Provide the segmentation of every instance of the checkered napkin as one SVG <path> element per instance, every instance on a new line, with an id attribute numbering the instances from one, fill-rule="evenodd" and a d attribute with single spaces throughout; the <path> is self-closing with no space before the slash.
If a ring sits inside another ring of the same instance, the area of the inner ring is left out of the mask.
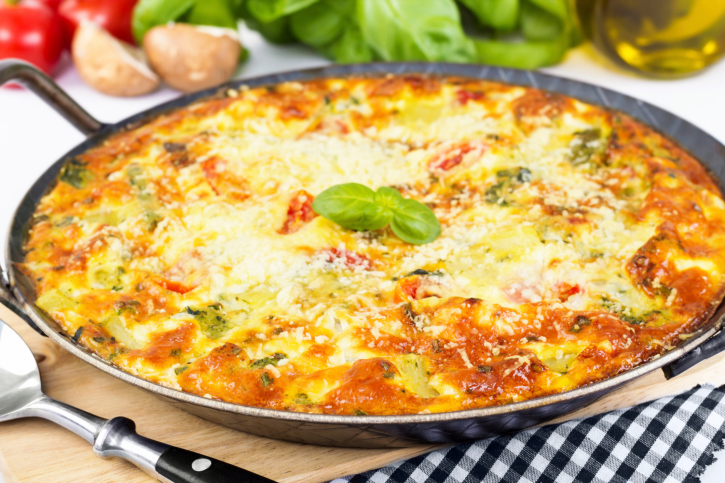
<path id="1" fill-rule="evenodd" d="M 696 483 L 706 467 L 714 461 L 713 452 L 722 449 L 725 436 L 725 387 L 699 386 L 688 392 L 601 415 L 525 431 L 512 435 L 493 438 L 440 450 L 376 470 L 335 480 L 331 483 L 392 482 L 396 483 L 513 482 L 520 483 L 608 482 Z"/>

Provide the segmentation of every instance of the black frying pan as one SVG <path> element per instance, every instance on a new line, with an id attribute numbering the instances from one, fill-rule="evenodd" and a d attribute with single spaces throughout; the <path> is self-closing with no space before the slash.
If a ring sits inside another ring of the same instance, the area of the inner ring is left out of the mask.
<path id="1" fill-rule="evenodd" d="M 33 305 L 35 298 L 32 282 L 14 267 L 24 260 L 23 245 L 31 218 L 39 201 L 56 183 L 60 170 L 66 161 L 96 145 L 115 133 L 144 123 L 156 116 L 207 98 L 222 97 L 228 89 L 245 85 L 252 87 L 332 77 L 361 76 L 380 76 L 388 74 L 417 74 L 464 77 L 491 80 L 554 91 L 588 102 L 624 112 L 676 140 L 704 164 L 721 185 L 725 184 L 725 146 L 692 124 L 666 111 L 628 96 L 585 83 L 534 72 L 474 65 L 434 63 L 379 63 L 337 66 L 298 71 L 230 82 L 220 87 L 184 96 L 133 116 L 114 125 L 105 125 L 92 118 L 49 78 L 28 64 L 10 60 L 0 62 L 0 85 L 11 80 L 23 84 L 40 96 L 89 138 L 52 165 L 35 183 L 22 200 L 12 220 L 6 250 L 7 279 L 0 284 L 0 301 L 20 316 L 38 332 L 49 337 L 68 351 L 89 364 L 130 384 L 142 388 L 195 415 L 235 429 L 263 436 L 303 443 L 356 447 L 397 447 L 420 443 L 448 443 L 479 439 L 523 429 L 563 415 L 586 405 L 627 383 L 659 368 L 670 378 L 725 349 L 725 332 L 720 330 L 725 316 L 725 305 L 721 305 L 711 319 L 692 338 L 658 358 L 614 377 L 564 393 L 502 406 L 446 413 L 391 416 L 346 416 L 299 413 L 251 407 L 208 399 L 161 386 L 124 372 L 75 343 L 53 320 Z"/>

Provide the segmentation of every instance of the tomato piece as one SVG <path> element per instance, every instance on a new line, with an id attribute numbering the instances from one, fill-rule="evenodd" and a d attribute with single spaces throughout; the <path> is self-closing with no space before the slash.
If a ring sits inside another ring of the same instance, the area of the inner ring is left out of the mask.
<path id="1" fill-rule="evenodd" d="M 301 189 L 291 200 L 288 208 L 287 217 L 284 224 L 278 233 L 283 234 L 289 234 L 297 231 L 314 218 L 318 215 L 312 210 L 312 204 L 314 200 L 314 196 Z"/>
<path id="2" fill-rule="evenodd" d="M 456 97 L 459 104 L 466 105 L 470 101 L 479 101 L 485 98 L 485 93 L 478 91 L 472 91 L 461 89 L 456 93 Z"/>
<path id="3" fill-rule="evenodd" d="M 572 296 L 584 291 L 582 287 L 577 284 L 573 285 L 565 282 L 561 282 L 555 287 L 558 297 L 561 302 L 565 302 L 567 300 Z"/>
<path id="4" fill-rule="evenodd" d="M 135 44 L 131 27 L 133 10 L 138 0 L 63 0 L 59 6 L 58 11 L 69 39 L 72 39 L 76 29 L 83 20 L 90 20 L 103 28 L 116 38 L 131 44 Z"/>
<path id="5" fill-rule="evenodd" d="M 57 11 L 59 6 L 62 1 L 63 0 L 32 0 L 32 1 L 37 3 L 41 3 L 49 8 L 55 12 L 56 11 Z M 26 0 L 27 4 L 28 0 Z"/>
<path id="6" fill-rule="evenodd" d="M 394 299 L 396 303 L 409 302 L 425 298 L 432 297 L 440 298 L 440 292 L 438 284 L 427 277 L 416 275 L 409 275 L 399 280 L 395 288 Z"/>
<path id="7" fill-rule="evenodd" d="M 42 3 L 34 2 L 23 2 L 15 5 L 0 2 L 0 59 L 13 58 L 24 60 L 32 64 L 47 74 L 52 75 L 63 53 L 66 40 L 60 19 L 53 11 Z"/>
<path id="8" fill-rule="evenodd" d="M 350 269 L 362 268 L 364 270 L 371 270 L 373 265 L 371 260 L 365 256 L 349 250 L 338 248 L 332 248 L 325 251 L 327 263 L 335 263 L 340 260 L 344 266 Z"/>
<path id="9" fill-rule="evenodd" d="M 453 146 L 446 149 L 440 152 L 432 158 L 429 164 L 429 169 L 436 171 L 447 171 L 459 165 L 463 160 L 464 156 L 470 152 L 477 150 L 482 152 L 486 146 L 482 143 L 474 141 Z"/>

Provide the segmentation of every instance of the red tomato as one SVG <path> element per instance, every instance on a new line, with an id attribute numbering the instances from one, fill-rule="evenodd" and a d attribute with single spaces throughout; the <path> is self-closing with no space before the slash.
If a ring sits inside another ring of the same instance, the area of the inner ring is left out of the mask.
<path id="1" fill-rule="evenodd" d="M 41 3 L 45 5 L 54 11 L 58 11 L 57 10 L 62 0 L 31 0 L 37 3 Z"/>
<path id="2" fill-rule="evenodd" d="M 133 10 L 138 0 L 62 0 L 58 12 L 62 19 L 69 38 L 72 39 L 78 25 L 84 20 L 91 20 L 106 30 L 115 37 L 126 42 L 134 44 L 131 26 L 131 22 Z"/>
<path id="3" fill-rule="evenodd" d="M 0 1 L 0 59 L 11 58 L 21 59 L 31 63 L 43 71 L 50 75 L 53 71 L 61 57 L 65 46 L 65 37 L 61 21 L 55 13 L 43 4 L 35 2 L 24 2 L 16 5 Z"/>

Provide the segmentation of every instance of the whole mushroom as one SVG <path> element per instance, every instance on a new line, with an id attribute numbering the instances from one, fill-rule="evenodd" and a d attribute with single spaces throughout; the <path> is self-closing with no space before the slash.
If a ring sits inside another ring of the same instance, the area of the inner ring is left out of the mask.
<path id="1" fill-rule="evenodd" d="M 222 83 L 233 77 L 242 51 L 237 32 L 226 28 L 186 25 L 188 24 L 171 24 L 156 27 L 147 32 L 143 41 L 143 47 L 152 69 L 170 86 L 184 92 L 190 92 L 205 89 Z"/>
<path id="2" fill-rule="evenodd" d="M 74 63 L 82 79 L 91 86 L 103 93 L 114 96 L 136 96 L 145 94 L 156 89 L 160 83 L 158 76 L 146 65 L 143 52 L 136 48 L 111 36 L 107 31 L 91 21 L 83 21 L 79 26 L 74 37 L 72 45 L 72 54 Z"/>

